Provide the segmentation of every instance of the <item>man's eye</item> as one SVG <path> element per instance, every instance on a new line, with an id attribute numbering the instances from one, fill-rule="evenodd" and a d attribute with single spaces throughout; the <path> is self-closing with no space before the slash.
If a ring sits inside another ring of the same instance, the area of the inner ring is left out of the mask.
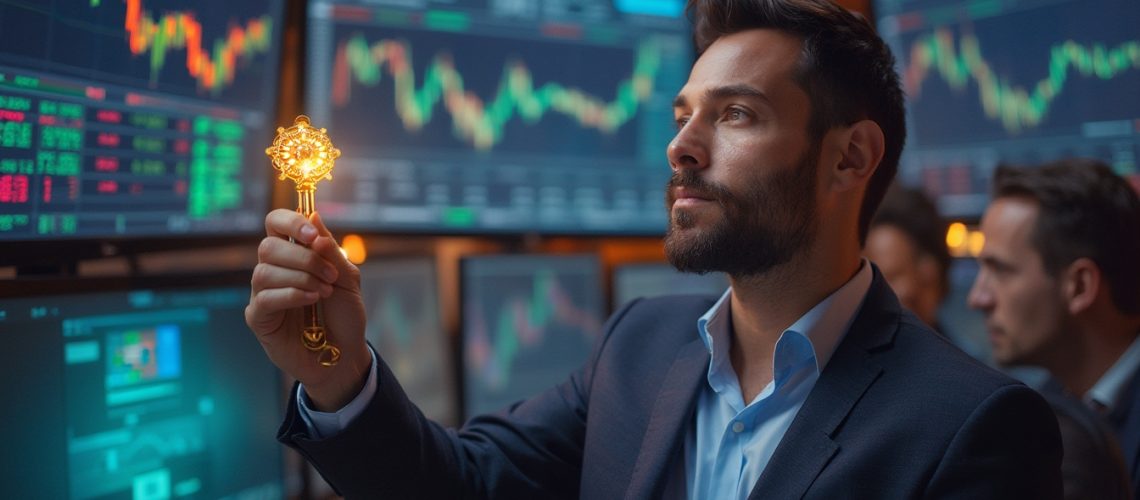
<path id="1" fill-rule="evenodd" d="M 685 116 L 686 117 L 680 117 L 675 119 L 675 126 L 678 130 L 682 128 L 686 125 L 689 120 L 689 117 Z"/>

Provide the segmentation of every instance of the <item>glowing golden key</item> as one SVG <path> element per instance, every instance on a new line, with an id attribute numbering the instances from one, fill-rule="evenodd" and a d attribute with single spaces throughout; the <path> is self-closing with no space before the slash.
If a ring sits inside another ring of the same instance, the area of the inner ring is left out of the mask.
<path id="1" fill-rule="evenodd" d="M 278 127 L 272 146 L 266 149 L 266 154 L 271 158 L 274 168 L 280 172 L 279 180 L 292 179 L 298 194 L 298 212 L 307 217 L 315 213 L 315 192 L 317 182 L 324 179 L 332 179 L 331 173 L 335 160 L 341 152 L 333 146 L 324 128 L 317 129 L 311 126 L 309 118 L 300 114 L 290 128 Z M 306 309 L 306 326 L 302 333 L 302 343 L 308 349 L 319 353 L 318 360 L 322 366 L 334 366 L 340 359 L 340 350 L 328 342 L 321 318 L 321 309 L 319 302 Z"/>

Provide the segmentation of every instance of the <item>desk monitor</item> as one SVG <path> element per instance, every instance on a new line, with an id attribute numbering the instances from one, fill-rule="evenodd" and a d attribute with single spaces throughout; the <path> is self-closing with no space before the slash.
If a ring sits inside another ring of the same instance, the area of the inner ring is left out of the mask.
<path id="1" fill-rule="evenodd" d="M 1014 0 L 1010 1 L 904 0 L 876 0 L 874 4 L 879 30 L 896 55 L 908 102 L 910 131 L 899 175 L 908 185 L 921 186 L 935 198 L 944 215 L 969 219 L 980 217 L 988 201 L 993 169 L 1000 163 L 1035 164 L 1067 157 L 1101 158 L 1140 187 L 1140 96 L 1140 3 L 1133 0 Z"/>
<path id="2" fill-rule="evenodd" d="M 0 3 L 0 241 L 31 241 L 257 234 L 269 205 L 271 168 L 264 153 L 274 130 L 284 0 L 167 0 L 22 1 Z"/>
<path id="3" fill-rule="evenodd" d="M 464 368 L 464 410 L 467 417 L 502 409 L 513 402 L 530 397 L 567 379 L 568 375 L 584 363 L 601 332 L 603 309 L 599 260 L 593 256 L 562 256 L 513 255 L 472 257 L 461 261 L 462 352 Z"/>
<path id="4" fill-rule="evenodd" d="M 337 180 L 316 192 L 322 214 L 331 225 L 369 231 L 462 234 L 466 233 L 663 234 L 667 221 L 662 202 L 669 170 L 664 151 L 674 134 L 672 100 L 685 81 L 693 58 L 689 22 L 683 18 L 683 0 L 491 0 L 424 0 L 420 1 L 314 0 L 309 4 L 305 111 L 329 129 L 343 153 L 337 164 Z"/>
<path id="5" fill-rule="evenodd" d="M 5 417 L 0 433 L 6 448 L 0 469 L 0 487 L 5 498 L 101 499 L 114 498 L 225 498 L 280 499 L 284 494 L 281 446 L 273 437 L 282 417 L 281 377 L 243 321 L 243 310 L 249 299 L 249 288 L 229 280 L 204 286 L 178 286 L 138 283 L 60 282 L 33 296 L 0 299 L 0 339 L 10 356 L 0 365 Z"/>
<path id="6" fill-rule="evenodd" d="M 721 295 L 727 290 L 729 283 L 727 276 L 723 273 L 710 273 L 704 274 L 682 273 L 668 263 L 637 263 L 621 265 L 614 268 L 612 306 L 616 310 L 635 298 L 677 294 L 696 294 Z"/>
<path id="7" fill-rule="evenodd" d="M 408 395 L 428 417 L 447 425 L 457 425 L 459 421 L 455 371 L 452 343 L 444 329 L 441 319 L 435 263 L 431 257 L 370 259 L 360 266 L 363 296 L 367 315 L 366 337 L 389 366 Z"/>

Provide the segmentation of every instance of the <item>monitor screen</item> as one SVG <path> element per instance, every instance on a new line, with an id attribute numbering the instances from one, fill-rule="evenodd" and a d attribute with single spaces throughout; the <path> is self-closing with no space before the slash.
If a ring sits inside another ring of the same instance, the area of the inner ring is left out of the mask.
<path id="1" fill-rule="evenodd" d="M 424 258 L 402 258 L 370 259 L 360 266 L 362 291 L 367 315 L 366 338 L 390 367 L 408 396 L 415 402 L 426 416 L 446 425 L 458 425 L 458 405 L 452 345 L 444 329 L 441 319 L 434 259 Z"/>
<path id="2" fill-rule="evenodd" d="M 272 168 L 264 153 L 274 130 L 283 0 L 232 1 L 220 0 L 101 0 L 56 2 L 17 1 L 0 3 L 0 240 L 115 239 L 151 236 L 253 234 L 259 230 L 269 203 Z"/>
<path id="3" fill-rule="evenodd" d="M 674 294 L 690 294 L 721 295 L 727 290 L 729 283 L 727 275 L 717 272 L 704 274 L 682 273 L 668 263 L 637 263 L 618 266 L 614 268 L 612 303 L 614 309 L 618 309 L 633 299 L 641 297 L 651 297 Z"/>
<path id="4" fill-rule="evenodd" d="M 992 171 L 999 163 L 1034 164 L 1069 157 L 1101 158 L 1140 186 L 1137 167 L 1140 156 L 1140 37 L 1140 3 L 1133 0 L 1016 0 L 1007 2 L 940 0 L 875 0 L 879 29 L 896 55 L 908 101 L 910 132 L 899 173 L 905 183 L 922 187 L 938 200 L 939 207 L 948 217 L 978 218 L 987 204 Z"/>
<path id="5" fill-rule="evenodd" d="M 313 0 L 309 6 L 306 110 L 318 126 L 326 127 L 342 153 L 333 182 L 317 191 L 318 205 L 329 224 L 366 231 L 452 233 L 520 232 L 618 234 L 662 234 L 667 221 L 662 199 L 669 172 L 664 150 L 674 134 L 671 101 L 684 82 L 693 56 L 682 0 L 493 0 L 433 0 L 398 2 Z"/>
<path id="6" fill-rule="evenodd" d="M 4 423 L 0 435 L 8 450 L 1 459 L 0 484 L 6 498 L 100 499 L 109 498 L 227 498 L 278 499 L 284 494 L 281 448 L 273 437 L 283 410 L 281 378 L 244 322 L 243 310 L 249 299 L 249 286 L 131 288 L 67 282 L 56 293 L 19 298 L 0 298 L 0 339 L 13 349 L 8 360 L 0 364 L 0 398 L 5 402 Z"/>
<path id="7" fill-rule="evenodd" d="M 570 373 L 584 363 L 601 332 L 603 309 L 599 260 L 593 256 L 516 256 L 465 257 L 461 263 L 462 351 L 464 370 L 464 409 L 467 417 L 502 409 L 512 403 L 532 396 L 565 380 Z"/>

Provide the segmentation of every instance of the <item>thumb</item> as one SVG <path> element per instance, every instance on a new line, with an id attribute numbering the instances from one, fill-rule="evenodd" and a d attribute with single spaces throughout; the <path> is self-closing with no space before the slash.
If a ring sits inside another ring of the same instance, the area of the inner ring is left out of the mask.
<path id="1" fill-rule="evenodd" d="M 334 284 L 341 286 L 349 286 L 351 276 L 357 271 L 355 265 L 351 263 L 341 249 L 330 230 L 326 226 L 318 213 L 314 212 L 309 219 L 318 232 L 318 237 L 310 247 L 334 266 L 338 274 Z"/>
<path id="2" fill-rule="evenodd" d="M 324 223 L 318 211 L 313 213 L 309 218 L 309 221 L 317 228 L 319 235 L 329 237 L 333 237 L 331 232 Z"/>

